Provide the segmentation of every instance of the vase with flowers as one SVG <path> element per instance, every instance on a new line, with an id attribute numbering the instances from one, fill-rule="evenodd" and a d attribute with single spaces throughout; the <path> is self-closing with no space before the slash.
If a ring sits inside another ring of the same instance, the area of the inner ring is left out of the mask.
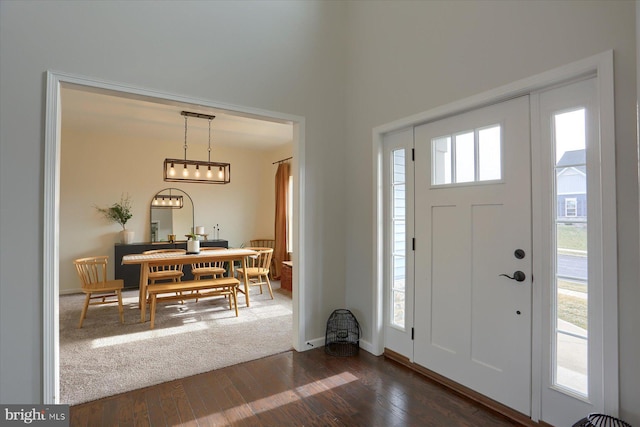
<path id="1" fill-rule="evenodd" d="M 112 206 L 103 208 L 96 206 L 95 207 L 104 217 L 110 221 L 119 224 L 122 228 L 121 233 L 121 242 L 125 244 L 133 243 L 134 231 L 126 229 L 126 224 L 132 217 L 132 206 L 130 196 L 122 194 L 119 202 L 114 203 Z"/>

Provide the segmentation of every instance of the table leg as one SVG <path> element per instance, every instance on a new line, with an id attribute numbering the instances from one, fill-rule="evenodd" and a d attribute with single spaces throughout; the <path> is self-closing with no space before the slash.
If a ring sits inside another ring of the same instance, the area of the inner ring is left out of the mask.
<path id="1" fill-rule="evenodd" d="M 248 308 L 250 305 L 250 299 L 249 295 L 250 291 L 249 286 L 249 281 L 248 274 L 244 274 L 243 273 L 245 294 L 246 304 Z M 247 268 L 246 257 L 243 257 L 241 262 L 242 264 L 242 271 L 247 272 Z"/>
<path id="2" fill-rule="evenodd" d="M 139 289 L 139 305 L 141 312 L 141 323 L 144 323 L 146 320 L 146 308 L 147 292 L 148 276 L 149 268 L 148 263 L 142 263 L 141 266 L 140 282 Z"/>

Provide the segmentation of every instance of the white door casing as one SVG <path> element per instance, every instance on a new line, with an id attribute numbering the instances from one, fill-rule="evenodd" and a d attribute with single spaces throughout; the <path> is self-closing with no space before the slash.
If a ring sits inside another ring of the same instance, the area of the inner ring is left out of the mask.
<path id="1" fill-rule="evenodd" d="M 525 414 L 530 415 L 531 341 L 531 187 L 529 129 L 529 99 L 526 96 L 420 126 L 415 128 L 415 237 L 415 321 L 414 362 Z M 502 153 L 502 178 L 497 180 L 432 186 L 432 140 L 448 135 L 454 135 L 488 127 L 500 124 Z M 513 276 L 516 271 L 523 271 L 527 279 L 518 282 L 500 274 Z M 525 257 L 519 260 L 514 254 L 518 248 L 524 251 Z"/>
<path id="2" fill-rule="evenodd" d="M 616 212 L 613 51 L 607 51 L 479 94 L 381 125 L 373 129 L 374 204 L 373 209 L 375 244 L 373 249 L 375 289 L 373 304 L 374 335 L 372 341 L 374 353 L 380 354 L 387 345 L 388 335 L 382 339 L 383 325 L 383 307 L 387 304 L 384 284 L 387 279 L 381 267 L 386 222 L 382 219 L 387 196 L 383 191 L 383 142 L 387 135 L 427 123 L 526 94 L 531 94 L 532 203 L 533 257 L 536 261 L 533 265 L 533 273 L 537 279 L 532 287 L 533 302 L 530 351 L 532 359 L 531 368 L 531 417 L 533 421 L 543 420 L 559 425 L 572 425 L 566 422 L 554 423 L 548 416 L 551 410 L 548 401 L 543 404 L 543 382 L 549 383 L 548 367 L 543 368 L 543 360 L 548 354 L 550 336 L 548 326 L 548 295 L 543 295 L 541 280 L 550 270 L 551 249 L 543 231 L 550 226 L 547 205 L 552 186 L 548 181 L 553 174 L 541 159 L 542 138 L 541 134 L 538 96 L 551 88 L 559 87 L 571 81 L 584 80 L 586 76 L 594 76 L 597 93 L 598 117 L 598 139 L 592 146 L 595 163 L 592 167 L 595 176 L 600 179 L 598 188 L 600 203 L 596 212 L 590 212 L 588 217 L 600 226 L 601 247 L 598 261 L 601 269 L 600 276 L 604 285 L 596 302 L 590 289 L 589 310 L 596 303 L 603 315 L 600 326 L 602 333 L 601 348 L 596 350 L 602 355 L 602 366 L 590 366 L 602 373 L 602 400 L 598 411 L 617 417 L 619 399 L 618 352 Z M 579 417 L 569 408 L 559 408 L 566 420 L 576 421 Z M 414 312 L 425 311 L 417 302 Z M 413 360 L 413 353 L 400 353 L 409 359 Z M 589 248 L 589 258 L 594 259 L 593 247 Z M 586 414 L 580 411 L 580 418 Z"/>

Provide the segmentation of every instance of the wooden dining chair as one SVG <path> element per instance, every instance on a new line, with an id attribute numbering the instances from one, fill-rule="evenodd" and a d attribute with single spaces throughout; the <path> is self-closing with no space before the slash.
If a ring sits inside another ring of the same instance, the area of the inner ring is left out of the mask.
<path id="1" fill-rule="evenodd" d="M 271 284 L 269 279 L 270 267 L 273 254 L 273 248 L 265 247 L 247 247 L 246 249 L 255 251 L 259 255 L 255 256 L 250 256 L 246 258 L 247 269 L 239 268 L 237 270 L 239 279 L 245 276 L 248 278 L 250 286 L 259 286 L 261 295 L 263 292 L 262 285 L 267 285 L 272 300 L 274 298 L 273 295 Z"/>
<path id="2" fill-rule="evenodd" d="M 107 281 L 107 264 L 108 256 L 93 256 L 74 260 L 73 262 L 81 282 L 81 286 L 82 292 L 86 295 L 84 304 L 79 321 L 78 328 L 82 328 L 83 323 L 90 305 L 96 305 L 111 304 L 117 302 L 119 312 L 120 322 L 124 323 L 122 296 L 121 292 L 125 282 L 121 279 L 111 280 Z M 117 300 L 112 300 L 114 296 Z"/>
<path id="3" fill-rule="evenodd" d="M 197 262 L 191 264 L 191 270 L 195 280 L 200 280 L 201 278 L 210 276 L 213 278 L 222 277 L 226 272 L 225 265 L 224 267 L 225 261 L 206 261 L 204 262 Z M 223 250 L 226 248 L 218 247 L 204 247 L 199 250 L 204 251 L 219 250 Z"/>
<path id="4" fill-rule="evenodd" d="M 201 278 L 210 276 L 213 278 L 223 277 L 226 272 L 225 265 L 225 261 L 205 261 L 203 262 L 197 262 L 191 264 L 191 271 L 195 280 L 201 280 Z M 204 247 L 199 250 L 202 251 L 223 250 L 226 248 L 220 247 Z M 196 298 L 195 302 L 198 302 L 198 299 Z"/>
<path id="5" fill-rule="evenodd" d="M 275 239 L 251 239 L 250 242 L 250 247 L 269 248 L 275 249 Z M 273 273 L 276 271 L 274 267 L 275 260 L 272 256 L 270 267 L 269 279 L 273 280 Z"/>
<path id="6" fill-rule="evenodd" d="M 167 265 L 154 265 L 150 264 L 148 276 L 150 286 L 154 284 L 158 281 L 163 281 L 170 280 L 177 283 L 183 276 L 183 264 Z M 145 251 L 142 253 L 144 254 L 173 253 L 185 254 L 187 250 L 181 249 L 158 249 Z"/>
<path id="7" fill-rule="evenodd" d="M 148 285 L 151 286 L 158 282 L 170 281 L 175 282 L 179 282 L 184 275 L 183 270 L 183 264 L 167 265 L 157 265 L 149 264 L 148 281 Z M 144 251 L 143 254 L 152 254 L 171 253 L 186 254 L 186 250 L 169 248 L 170 249 L 160 249 Z M 177 295 L 182 295 L 178 291 Z"/>

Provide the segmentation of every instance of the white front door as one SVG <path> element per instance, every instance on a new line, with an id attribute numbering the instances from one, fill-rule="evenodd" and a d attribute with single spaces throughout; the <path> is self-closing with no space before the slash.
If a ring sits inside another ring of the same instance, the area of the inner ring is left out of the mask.
<path id="1" fill-rule="evenodd" d="M 530 137 L 529 122 L 529 96 L 515 99 L 416 127 L 415 136 L 415 321 L 414 362 L 525 414 L 531 414 L 531 304 L 532 268 Z"/>

